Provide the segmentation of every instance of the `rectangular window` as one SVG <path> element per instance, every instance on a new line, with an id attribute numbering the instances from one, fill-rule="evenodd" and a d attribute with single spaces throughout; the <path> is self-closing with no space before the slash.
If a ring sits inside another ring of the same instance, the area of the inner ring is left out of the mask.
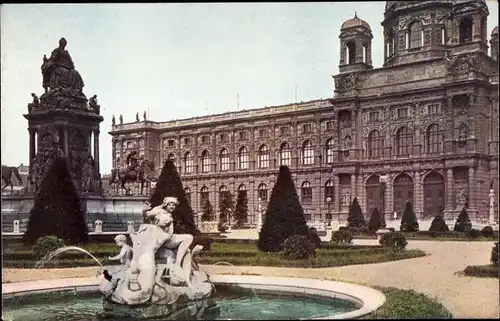
<path id="1" fill-rule="evenodd" d="M 290 133 L 290 128 L 287 126 L 284 126 L 280 127 L 280 132 L 281 136 L 289 135 Z"/>
<path id="2" fill-rule="evenodd" d="M 239 140 L 246 140 L 247 138 L 247 132 L 245 131 L 239 131 L 238 136 L 239 136 Z"/>
<path id="3" fill-rule="evenodd" d="M 221 135 L 220 133 L 220 141 L 223 143 L 227 143 L 228 141 L 228 135 L 226 133 L 222 133 Z"/>
<path id="4" fill-rule="evenodd" d="M 210 136 L 206 135 L 203 135 L 202 138 L 202 143 L 205 144 L 209 144 L 210 142 Z"/>
<path id="5" fill-rule="evenodd" d="M 304 124 L 303 127 L 303 133 L 311 133 L 312 131 L 312 124 Z"/>
<path id="6" fill-rule="evenodd" d="M 187 137 L 185 138 L 184 139 L 184 145 L 187 146 L 191 146 L 191 138 Z"/>
<path id="7" fill-rule="evenodd" d="M 371 122 L 375 122 L 379 121 L 379 112 L 377 111 L 371 111 L 373 112 L 369 112 L 368 117 L 369 115 L 369 121 Z"/>
<path id="8" fill-rule="evenodd" d="M 327 121 L 326 124 L 326 129 L 329 130 L 333 130 L 334 128 L 334 122 L 332 121 Z"/>
<path id="9" fill-rule="evenodd" d="M 408 118 L 408 108 L 399 108 L 398 107 L 397 112 L 398 119 L 401 119 Z"/>
<path id="10" fill-rule="evenodd" d="M 168 140 L 168 145 L 169 147 L 173 147 L 175 145 L 175 141 L 173 139 L 169 139 L 171 140 Z"/>
<path id="11" fill-rule="evenodd" d="M 268 133 L 267 129 L 259 129 L 259 137 L 262 138 L 268 138 Z"/>
<path id="12" fill-rule="evenodd" d="M 436 115 L 440 113 L 439 106 L 438 104 L 427 105 L 427 114 L 430 115 Z"/>

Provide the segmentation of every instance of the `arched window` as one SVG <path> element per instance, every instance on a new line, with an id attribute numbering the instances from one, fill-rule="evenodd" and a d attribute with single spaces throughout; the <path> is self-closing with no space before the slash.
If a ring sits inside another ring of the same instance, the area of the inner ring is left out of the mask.
<path id="1" fill-rule="evenodd" d="M 411 153 L 411 149 L 413 142 L 413 136 L 412 132 L 407 128 L 409 127 L 402 127 L 397 131 L 396 136 L 396 155 L 401 156 L 409 156 Z"/>
<path id="2" fill-rule="evenodd" d="M 238 187 L 238 191 L 246 191 L 247 189 L 246 190 L 246 185 L 244 184 L 240 184 Z"/>
<path id="3" fill-rule="evenodd" d="M 187 200 L 189 205 L 191 206 L 191 189 L 189 187 L 185 187 L 184 190 Z"/>
<path id="4" fill-rule="evenodd" d="M 461 20 L 459 26 L 459 42 L 460 44 L 467 43 L 472 41 L 472 36 L 473 24 L 472 19 L 471 19 L 467 17 Z"/>
<path id="5" fill-rule="evenodd" d="M 238 153 L 238 168 L 241 170 L 245 170 L 249 168 L 249 154 L 247 148 L 243 146 L 244 147 L 241 147 Z"/>
<path id="6" fill-rule="evenodd" d="M 304 181 L 301 187 L 301 203 L 305 204 L 309 204 L 312 203 L 312 189 L 311 185 L 308 181 Z"/>
<path id="7" fill-rule="evenodd" d="M 426 143 L 427 147 L 427 153 L 432 155 L 433 154 L 440 154 L 443 150 L 442 144 L 443 142 L 443 135 L 439 128 L 437 124 L 433 124 L 428 127 L 427 132 L 427 139 Z"/>
<path id="8" fill-rule="evenodd" d="M 280 165 L 290 166 L 291 164 L 291 149 L 288 143 L 286 142 L 285 142 L 281 144 L 280 149 Z"/>
<path id="9" fill-rule="evenodd" d="M 269 160 L 270 156 L 269 151 L 266 145 L 262 145 L 259 149 L 258 156 L 258 160 L 259 168 L 268 168 L 269 166 Z"/>
<path id="10" fill-rule="evenodd" d="M 329 181 L 326 181 L 324 188 L 325 204 L 332 203 L 334 199 L 334 184 L 332 180 L 327 180 Z"/>
<path id="11" fill-rule="evenodd" d="M 228 150 L 224 148 L 224 149 L 221 150 L 220 155 L 220 170 L 223 171 L 228 171 L 230 168 L 230 158 Z"/>
<path id="12" fill-rule="evenodd" d="M 308 140 L 304 142 L 302 148 L 302 164 L 305 165 L 313 165 L 314 163 L 314 149 L 311 142 Z"/>
<path id="13" fill-rule="evenodd" d="M 169 153 L 167 157 L 167 160 L 171 160 L 174 164 L 175 166 L 176 164 L 176 158 L 174 153 Z"/>
<path id="14" fill-rule="evenodd" d="M 205 202 L 209 200 L 209 191 L 208 187 L 204 186 L 203 186 L 200 191 L 200 207 L 202 207 Z"/>
<path id="15" fill-rule="evenodd" d="M 258 186 L 258 198 L 262 199 L 260 200 L 263 201 L 267 201 L 268 197 L 268 192 L 266 184 L 262 183 Z"/>
<path id="16" fill-rule="evenodd" d="M 408 48 L 417 48 L 422 46 L 422 39 L 423 41 L 422 34 L 422 26 L 420 21 L 415 21 L 409 25 L 408 30 L 408 38 L 409 42 L 408 44 Z"/>
<path id="17" fill-rule="evenodd" d="M 346 44 L 347 58 L 347 64 L 353 64 L 357 61 L 355 61 L 356 55 L 356 46 L 354 42 L 350 42 Z"/>
<path id="18" fill-rule="evenodd" d="M 229 193 L 228 189 L 225 185 L 221 185 L 219 189 L 219 203 L 220 205 L 220 201 L 226 197 Z"/>
<path id="19" fill-rule="evenodd" d="M 194 158 L 191 152 L 186 152 L 184 158 L 184 172 L 187 173 L 192 173 L 194 170 Z"/>
<path id="20" fill-rule="evenodd" d="M 368 139 L 368 158 L 379 158 L 383 156 L 384 141 L 384 137 L 382 136 L 378 130 L 374 130 L 369 134 Z"/>
<path id="21" fill-rule="evenodd" d="M 210 156 L 209 152 L 205 150 L 205 151 L 202 152 L 202 157 L 201 161 L 202 165 L 202 172 L 209 172 L 210 170 Z"/>
<path id="22" fill-rule="evenodd" d="M 331 138 L 327 140 L 326 145 L 326 160 L 327 164 L 333 164 L 334 162 L 334 140 L 335 139 Z"/>

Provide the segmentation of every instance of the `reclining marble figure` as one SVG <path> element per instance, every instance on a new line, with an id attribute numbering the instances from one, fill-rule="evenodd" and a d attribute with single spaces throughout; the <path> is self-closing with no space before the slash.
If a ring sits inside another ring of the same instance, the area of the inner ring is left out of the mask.
<path id="1" fill-rule="evenodd" d="M 106 277 L 101 277 L 100 290 L 106 300 L 113 303 L 131 306 L 145 304 L 168 305 L 190 301 L 209 297 L 214 288 L 205 272 L 200 271 L 198 266 L 192 259 L 192 255 L 201 252 L 202 246 L 197 245 L 192 252 L 188 249 L 194 239 L 191 235 L 183 234 L 175 234 L 173 230 L 173 219 L 171 214 L 177 204 L 177 199 L 168 196 L 161 205 L 143 212 L 150 218 L 154 218 L 154 224 L 142 224 L 137 231 L 130 233 L 133 245 L 133 255 L 129 265 L 118 271 L 115 275 L 111 275 L 111 282 Z M 173 254 L 176 250 L 175 261 Z M 162 263 L 165 258 L 167 263 Z"/>

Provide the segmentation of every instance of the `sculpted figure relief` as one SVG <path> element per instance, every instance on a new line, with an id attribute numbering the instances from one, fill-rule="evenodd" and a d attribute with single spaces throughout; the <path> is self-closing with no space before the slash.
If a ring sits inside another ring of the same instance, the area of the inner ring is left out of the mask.
<path id="1" fill-rule="evenodd" d="M 105 271 L 100 282 L 100 291 L 104 295 L 106 307 L 113 305 L 139 305 L 143 304 L 156 305 L 161 305 L 168 310 L 175 309 L 174 303 L 183 303 L 209 297 L 214 288 L 207 275 L 199 269 L 197 264 L 192 259 L 192 254 L 198 253 L 203 247 L 197 246 L 192 253 L 189 249 L 192 239 L 192 235 L 175 234 L 173 230 L 173 220 L 171 214 L 177 203 L 177 199 L 172 197 L 166 197 L 161 205 L 153 208 L 148 203 L 143 212 L 147 221 L 151 220 L 156 224 L 142 223 L 138 231 L 129 233 L 133 244 L 133 253 L 130 265 L 112 275 Z M 169 251 L 166 265 L 163 258 L 165 249 Z M 175 260 L 172 253 L 176 253 Z"/>
<path id="2" fill-rule="evenodd" d="M 83 192 L 87 192 L 91 191 L 92 185 L 94 181 L 95 172 L 94 163 L 92 156 L 88 155 L 84 160 L 84 162 L 81 173 L 81 189 Z"/>

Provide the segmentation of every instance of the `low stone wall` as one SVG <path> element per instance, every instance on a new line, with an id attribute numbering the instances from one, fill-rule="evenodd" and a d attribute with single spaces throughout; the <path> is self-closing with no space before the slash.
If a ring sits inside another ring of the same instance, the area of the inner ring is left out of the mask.
<path id="1" fill-rule="evenodd" d="M 81 198 L 81 205 L 85 213 L 89 232 L 97 231 L 95 221 L 101 221 L 101 230 L 109 232 L 126 232 L 132 221 L 136 229 L 142 222 L 142 214 L 143 204 L 147 197 L 130 197 L 108 196 L 104 197 L 92 195 L 83 195 Z M 31 209 L 33 208 L 34 202 L 34 195 L 25 195 L 23 196 L 16 196 L 4 197 L 2 200 L 2 233 L 13 233 L 17 226 L 13 226 L 15 221 L 19 221 L 19 232 L 23 233 L 26 231 Z"/>

